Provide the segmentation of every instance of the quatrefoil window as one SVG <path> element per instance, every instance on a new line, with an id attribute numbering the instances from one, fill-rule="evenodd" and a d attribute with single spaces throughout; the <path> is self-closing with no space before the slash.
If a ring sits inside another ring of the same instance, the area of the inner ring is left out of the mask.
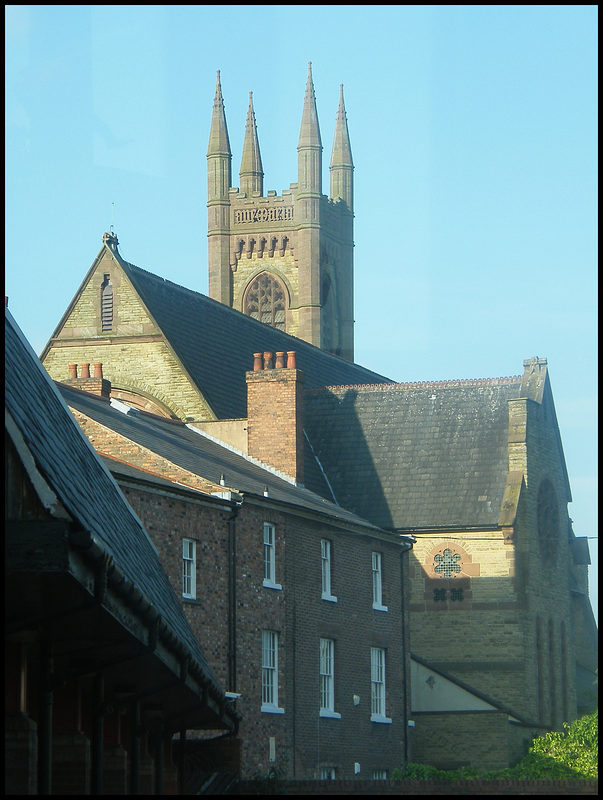
<path id="1" fill-rule="evenodd" d="M 434 569 L 435 572 L 445 578 L 449 579 L 455 574 L 461 572 L 460 559 L 461 561 L 461 555 L 457 553 L 453 553 L 451 549 L 445 548 L 442 554 L 436 554 L 434 559 L 437 564 Z"/>

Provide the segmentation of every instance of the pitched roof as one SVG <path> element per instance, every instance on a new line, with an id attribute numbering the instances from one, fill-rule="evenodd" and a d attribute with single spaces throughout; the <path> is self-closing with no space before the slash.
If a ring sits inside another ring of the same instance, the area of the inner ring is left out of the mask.
<path id="1" fill-rule="evenodd" d="M 247 414 L 245 373 L 253 368 L 253 352 L 296 351 L 297 368 L 304 371 L 306 388 L 340 384 L 371 384 L 392 382 L 388 378 L 322 350 L 304 341 L 256 320 L 210 298 L 164 279 L 122 260 L 114 249 L 112 251 L 172 349 L 219 419 L 245 418 Z"/>
<path id="2" fill-rule="evenodd" d="M 266 489 L 271 501 L 288 504 L 290 508 L 304 514 L 323 514 L 334 524 L 341 524 L 380 533 L 379 529 L 369 522 L 307 489 L 296 485 L 269 468 L 235 450 L 220 443 L 193 427 L 177 421 L 165 419 L 140 411 L 125 413 L 101 397 L 78 390 L 63 384 L 56 384 L 62 396 L 69 406 L 120 435 L 146 448 L 186 470 L 219 485 L 223 475 L 225 488 L 244 494 L 263 497 Z"/>
<path id="3" fill-rule="evenodd" d="M 77 424 L 55 386 L 11 316 L 6 309 L 5 316 L 5 406 L 33 458 L 37 469 L 78 527 L 90 533 L 106 554 L 111 557 L 127 579 L 157 611 L 173 636 L 186 647 L 196 668 L 209 681 L 217 695 L 223 696 L 159 560 L 157 552 L 142 524 L 132 510 L 112 477 Z"/>
<path id="4" fill-rule="evenodd" d="M 508 470 L 508 400 L 519 396 L 521 377 L 357 387 L 353 386 L 329 387 L 307 393 L 305 408 L 305 427 L 312 446 L 327 475 L 339 503 L 384 528 L 411 529 L 464 526 L 491 526 L 497 523 Z"/>

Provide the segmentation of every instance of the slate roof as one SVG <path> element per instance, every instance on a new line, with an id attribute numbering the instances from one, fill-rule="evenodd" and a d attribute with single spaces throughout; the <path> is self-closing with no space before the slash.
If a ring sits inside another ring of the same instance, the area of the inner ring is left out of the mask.
<path id="1" fill-rule="evenodd" d="M 339 503 L 359 515 L 386 529 L 411 529 L 497 525 L 508 469 L 508 400 L 519 396 L 521 377 L 361 387 L 349 386 L 323 388 L 306 394 L 304 425 L 315 452 L 325 471 Z"/>
<path id="2" fill-rule="evenodd" d="M 208 297 L 171 282 L 124 261 L 114 250 L 109 250 L 122 267 L 150 313 L 192 379 L 209 403 L 219 420 L 247 417 L 245 373 L 253 368 L 253 352 L 296 351 L 297 369 L 304 371 L 306 388 L 339 384 L 371 384 L 392 382 L 388 378 L 322 350 L 306 342 L 258 321 Z"/>
<path id="3" fill-rule="evenodd" d="M 305 513 L 311 512 L 327 515 L 332 522 L 379 532 L 374 525 L 305 488 L 297 486 L 261 464 L 197 431 L 178 421 L 169 420 L 140 411 L 122 412 L 104 398 L 78 390 L 63 384 L 56 385 L 68 405 L 99 423 L 189 471 L 218 485 L 223 475 L 226 489 L 263 498 L 266 487 L 270 500 L 287 503 Z"/>
<path id="4" fill-rule="evenodd" d="M 8 311 L 5 310 L 5 404 L 36 463 L 36 467 L 78 526 L 92 534 L 96 540 L 148 602 L 156 609 L 177 640 L 183 643 L 191 654 L 194 664 L 213 685 L 213 690 L 223 696 L 196 638 L 162 567 L 156 550 L 140 521 L 131 509 L 113 478 L 97 456 L 91 445 L 77 424 L 55 386 Z"/>

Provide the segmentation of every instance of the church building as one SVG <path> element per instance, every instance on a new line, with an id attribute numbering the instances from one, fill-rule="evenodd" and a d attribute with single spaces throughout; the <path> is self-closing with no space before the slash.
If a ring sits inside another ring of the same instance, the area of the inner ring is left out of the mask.
<path id="1" fill-rule="evenodd" d="M 321 141 L 312 77 L 309 69 L 298 146 L 298 179 L 282 195 L 264 194 L 262 164 L 251 95 L 238 186 L 231 187 L 231 153 L 219 75 L 215 95 L 208 151 L 209 298 L 123 261 L 115 234 L 105 234 L 101 249 L 42 354 L 41 361 L 55 381 L 100 394 L 104 387 L 111 401 L 196 430 L 284 477 L 301 492 L 308 492 L 379 531 L 377 535 L 415 542 L 405 560 L 396 602 L 409 605 L 412 664 L 410 728 L 412 738 L 401 757 L 445 768 L 466 765 L 490 770 L 515 763 L 532 737 L 590 710 L 597 663 L 596 626 L 588 597 L 588 530 L 575 535 L 568 511 L 571 494 L 546 358 L 528 357 L 516 375 L 401 384 L 354 363 L 353 302 L 353 162 L 342 92 L 336 117 L 329 197 L 322 193 Z M 220 476 L 208 473 L 200 477 L 215 482 Z"/>

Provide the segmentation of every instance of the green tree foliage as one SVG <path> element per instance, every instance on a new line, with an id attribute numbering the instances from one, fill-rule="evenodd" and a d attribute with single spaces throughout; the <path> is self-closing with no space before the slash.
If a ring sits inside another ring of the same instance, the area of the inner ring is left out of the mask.
<path id="1" fill-rule="evenodd" d="M 598 710 L 571 723 L 564 723 L 564 732 L 553 731 L 534 739 L 527 755 L 514 767 L 502 770 L 479 773 L 474 769 L 466 767 L 456 770 L 443 771 L 427 765 L 411 763 L 392 772 L 392 779 L 451 781 L 479 779 L 484 780 L 500 780 L 504 779 L 533 780 L 598 779 Z"/>
<path id="2" fill-rule="evenodd" d="M 556 764 L 588 778 L 598 778 L 598 710 L 593 713 L 585 716 L 570 724 L 564 723 L 565 732 L 550 732 L 543 736 L 535 739 L 528 755 L 533 755 L 545 759 L 550 759 Z"/>

